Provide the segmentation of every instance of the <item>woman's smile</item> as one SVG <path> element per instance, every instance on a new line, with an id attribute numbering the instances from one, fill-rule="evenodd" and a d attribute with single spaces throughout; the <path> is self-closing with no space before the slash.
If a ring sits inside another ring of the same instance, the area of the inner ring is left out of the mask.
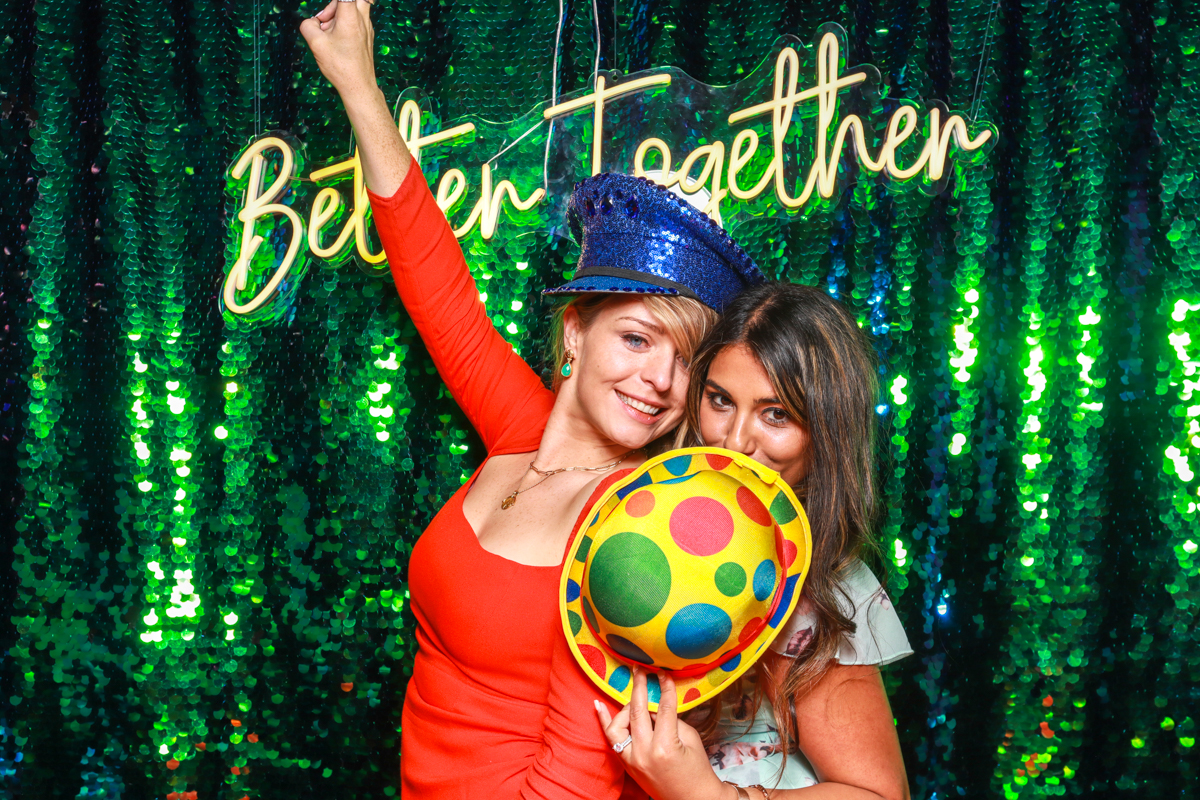
<path id="1" fill-rule="evenodd" d="M 650 404 L 650 403 L 637 399 L 623 393 L 618 390 L 614 390 L 617 396 L 626 407 L 636 413 L 633 414 L 634 418 L 648 423 L 656 421 L 657 416 L 663 411 L 663 407 Z"/>

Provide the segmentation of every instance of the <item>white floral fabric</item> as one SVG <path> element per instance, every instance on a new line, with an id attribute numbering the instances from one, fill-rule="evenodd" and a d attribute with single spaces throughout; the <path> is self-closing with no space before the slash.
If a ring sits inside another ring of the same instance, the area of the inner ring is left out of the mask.
<path id="1" fill-rule="evenodd" d="M 743 695 L 723 705 L 721 722 L 722 740 L 709 750 L 710 762 L 720 779 L 744 786 L 761 784 L 770 788 L 789 789 L 810 786 L 818 782 L 814 770 L 802 753 L 783 754 L 771 705 L 764 701 L 753 716 L 756 673 L 752 670 L 742 679 Z M 899 619 L 886 593 L 870 570 L 861 562 L 854 562 L 843 582 L 853 606 L 852 620 L 857 624 L 855 633 L 843 637 L 836 660 L 842 665 L 886 665 L 913 653 Z M 811 603 L 802 595 L 797 607 L 771 646 L 778 653 L 795 658 L 810 644 L 815 618 Z"/>

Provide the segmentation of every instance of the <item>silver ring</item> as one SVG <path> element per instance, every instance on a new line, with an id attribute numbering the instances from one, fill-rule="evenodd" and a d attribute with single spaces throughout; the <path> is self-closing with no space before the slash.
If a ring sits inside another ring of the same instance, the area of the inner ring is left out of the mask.
<path id="1" fill-rule="evenodd" d="M 612 749 L 619 754 L 621 752 L 632 744 L 632 736 L 630 735 L 623 741 L 617 744 L 612 744 Z"/>

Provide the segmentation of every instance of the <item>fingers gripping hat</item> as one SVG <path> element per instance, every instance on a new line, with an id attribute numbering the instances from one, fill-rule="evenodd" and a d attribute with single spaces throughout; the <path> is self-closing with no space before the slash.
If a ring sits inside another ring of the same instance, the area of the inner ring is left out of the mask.
<path id="1" fill-rule="evenodd" d="M 545 295 L 596 292 L 639 293 L 686 296 L 700 301 L 719 312 L 741 290 L 766 280 L 750 256 L 710 217 L 667 189 L 647 179 L 616 173 L 607 173 L 591 177 L 577 184 L 568 202 L 568 222 L 573 236 L 582 247 L 573 281 L 544 291 Z"/>
<path id="2" fill-rule="evenodd" d="M 774 639 L 796 605 L 810 561 L 811 539 L 807 519 L 797 498 L 777 473 L 739 453 L 715 448 L 687 448 L 653 458 L 607 490 L 595 506 L 591 519 L 572 544 L 560 583 L 560 610 L 565 633 L 577 660 L 592 680 L 619 703 L 630 701 L 632 666 L 648 670 L 650 711 L 656 710 L 659 697 L 658 673 L 674 678 L 681 712 L 706 701 L 747 670 Z"/>

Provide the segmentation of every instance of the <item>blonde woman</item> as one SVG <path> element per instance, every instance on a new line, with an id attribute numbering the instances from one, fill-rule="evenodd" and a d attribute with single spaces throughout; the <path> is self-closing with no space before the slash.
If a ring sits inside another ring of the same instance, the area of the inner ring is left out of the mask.
<path id="1" fill-rule="evenodd" d="M 552 292 L 575 297 L 559 310 L 552 348 L 558 355 L 554 390 L 548 390 L 491 325 L 449 225 L 400 137 L 374 76 L 369 3 L 334 2 L 300 28 L 324 74 L 338 90 L 355 133 L 374 218 L 402 300 L 446 384 L 482 438 L 488 457 L 467 484 L 443 507 L 414 547 L 408 569 L 419 648 L 404 705 L 401 771 L 403 796 L 417 798 L 616 797 L 624 780 L 623 769 L 592 720 L 592 702 L 599 697 L 570 655 L 558 623 L 557 590 L 561 562 L 579 521 L 608 484 L 645 459 L 647 449 L 671 435 L 683 417 L 690 356 L 726 301 L 762 277 L 750 259 L 709 219 L 660 188 L 624 175 L 599 175 L 584 182 L 570 200 L 570 222 L 582 246 L 575 280 Z"/>

